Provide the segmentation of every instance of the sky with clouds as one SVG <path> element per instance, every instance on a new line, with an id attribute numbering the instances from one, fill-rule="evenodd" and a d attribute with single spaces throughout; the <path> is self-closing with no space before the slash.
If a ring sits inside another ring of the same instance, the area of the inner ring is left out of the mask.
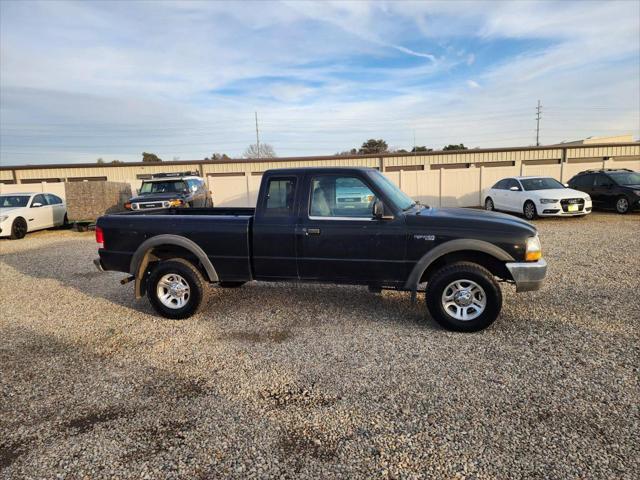
<path id="1" fill-rule="evenodd" d="M 142 151 L 154 152 L 164 159 L 202 159 L 217 151 L 237 158 L 255 138 L 254 114 L 257 110 L 262 141 L 272 145 L 279 156 L 326 155 L 356 147 L 369 138 L 384 138 L 392 147 L 411 149 L 414 143 L 438 149 L 452 142 L 474 147 L 526 146 L 535 144 L 535 109 L 538 98 L 542 101 L 541 144 L 548 144 L 585 137 L 629 133 L 640 137 L 640 1 L 450 2 L 359 1 L 355 2 L 159 2 L 78 2 L 1 0 L 0 5 L 0 164 L 8 165 L 109 160 L 140 161 Z"/>

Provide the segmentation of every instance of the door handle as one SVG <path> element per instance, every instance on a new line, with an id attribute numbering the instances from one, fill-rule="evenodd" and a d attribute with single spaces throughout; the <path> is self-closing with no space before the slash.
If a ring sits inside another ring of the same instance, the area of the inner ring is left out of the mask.
<path id="1" fill-rule="evenodd" d="M 313 235 L 320 235 L 320 229 L 318 228 L 305 228 L 303 230 L 306 236 Z"/>

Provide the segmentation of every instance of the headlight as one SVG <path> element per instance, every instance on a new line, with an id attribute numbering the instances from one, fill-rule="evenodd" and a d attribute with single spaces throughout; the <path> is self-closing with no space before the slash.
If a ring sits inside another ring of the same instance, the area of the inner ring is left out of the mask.
<path id="1" fill-rule="evenodd" d="M 140 208 L 139 205 L 140 204 L 134 203 L 131 204 L 131 209 L 134 210 L 138 210 Z"/>
<path id="2" fill-rule="evenodd" d="M 3 222 L 9 218 L 8 215 L 4 215 L 0 216 L 0 223 Z"/>
<path id="3" fill-rule="evenodd" d="M 168 202 L 170 207 L 178 207 L 184 205 L 184 201 L 180 199 L 172 199 Z"/>
<path id="4" fill-rule="evenodd" d="M 526 242 L 525 259 L 527 261 L 535 261 L 539 260 L 542 256 L 541 248 L 541 244 L 537 233 L 536 236 L 528 238 Z"/>
<path id="5" fill-rule="evenodd" d="M 555 203 L 556 203 L 560 200 L 554 199 L 542 199 L 541 198 L 540 203 L 544 204 Z"/>

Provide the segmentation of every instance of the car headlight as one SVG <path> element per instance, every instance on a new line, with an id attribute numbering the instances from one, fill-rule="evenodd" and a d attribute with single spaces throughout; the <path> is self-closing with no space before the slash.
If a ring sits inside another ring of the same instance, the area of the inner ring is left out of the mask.
<path id="1" fill-rule="evenodd" d="M 168 201 L 170 207 L 179 207 L 183 205 L 184 205 L 184 201 L 180 199 L 172 199 Z"/>
<path id="2" fill-rule="evenodd" d="M 3 222 L 9 218 L 8 215 L 4 215 L 0 216 L 0 223 Z"/>
<path id="3" fill-rule="evenodd" d="M 556 203 L 560 200 L 554 199 L 542 199 L 541 198 L 540 203 L 545 204 Z"/>
<path id="4" fill-rule="evenodd" d="M 525 261 L 535 261 L 539 260 L 542 256 L 541 245 L 538 234 L 533 237 L 529 237 L 526 242 L 525 257 Z"/>

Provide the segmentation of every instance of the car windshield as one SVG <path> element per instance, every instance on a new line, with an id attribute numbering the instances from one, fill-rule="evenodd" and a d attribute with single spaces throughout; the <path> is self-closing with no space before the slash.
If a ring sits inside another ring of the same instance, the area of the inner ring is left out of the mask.
<path id="1" fill-rule="evenodd" d="M 609 176 L 619 185 L 640 185 L 640 173 L 636 172 L 609 172 Z"/>
<path id="2" fill-rule="evenodd" d="M 396 206 L 403 210 L 407 210 L 416 204 L 414 200 L 403 192 L 384 175 L 376 170 L 373 175 L 375 176 L 376 183 L 387 197 L 391 199 Z"/>
<path id="3" fill-rule="evenodd" d="M 561 189 L 565 188 L 563 184 L 552 178 L 533 178 L 529 179 L 519 179 L 525 191 L 540 190 L 557 189 Z"/>
<path id="4" fill-rule="evenodd" d="M 176 181 L 167 181 L 147 182 L 143 182 L 140 190 L 140 194 L 161 193 L 181 193 L 188 188 L 185 182 L 181 180 Z"/>
<path id="5" fill-rule="evenodd" d="M 0 208 L 26 207 L 28 203 L 30 197 L 25 195 L 0 195 Z"/>

